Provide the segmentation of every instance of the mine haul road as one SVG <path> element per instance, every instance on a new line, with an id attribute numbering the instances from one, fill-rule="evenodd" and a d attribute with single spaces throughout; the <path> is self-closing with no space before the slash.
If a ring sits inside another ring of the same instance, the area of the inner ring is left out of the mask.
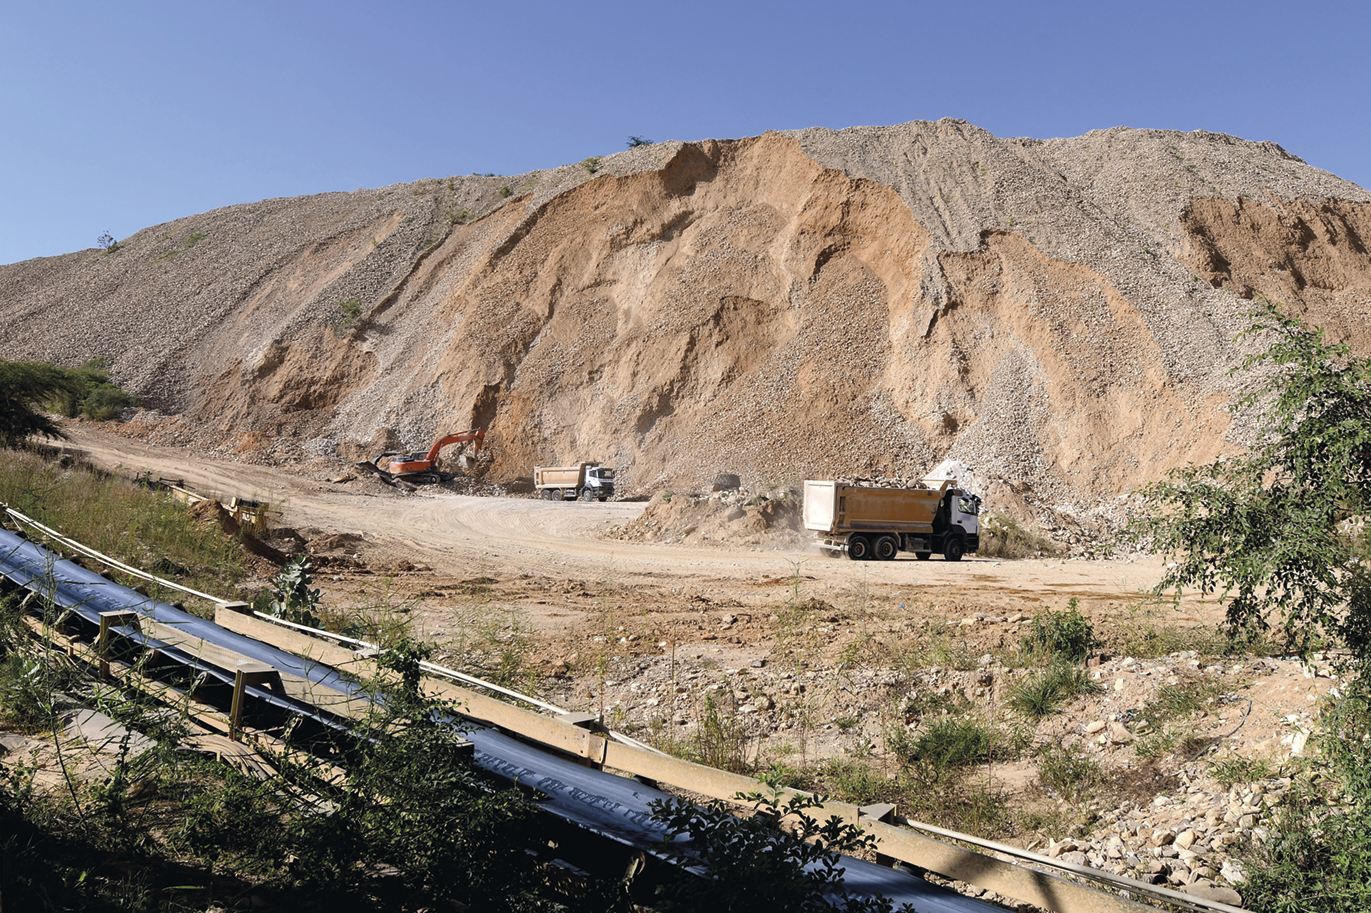
<path id="1" fill-rule="evenodd" d="M 477 569 L 499 576 L 525 575 L 591 583 L 612 579 L 619 585 L 743 596 L 746 603 L 763 596 L 781 597 L 799 568 L 808 595 L 849 592 L 856 585 L 887 594 L 912 587 L 959 594 L 970 611 L 1030 612 L 1046 604 L 1058 608 L 1074 595 L 1084 604 L 1107 601 L 1117 606 L 1136 601 L 1160 579 L 1163 567 L 1159 559 L 1111 560 L 1006 560 L 969 556 L 957 564 L 936 558 L 923 563 L 906 554 L 891 562 L 854 562 L 826 557 L 813 547 L 783 551 L 699 547 L 601 538 L 606 529 L 635 519 L 645 508 L 644 502 L 546 502 L 529 497 L 471 497 L 432 488 L 409 493 L 385 489 L 357 490 L 357 481 L 346 486 L 281 468 L 207 458 L 189 451 L 157 446 L 73 424 L 66 446 L 107 470 L 131 477 L 144 473 L 181 479 L 204 493 L 268 500 L 280 511 L 280 524 L 302 530 L 362 536 L 357 550 L 372 564 L 403 559 L 430 566 L 437 573 L 461 576 Z"/>

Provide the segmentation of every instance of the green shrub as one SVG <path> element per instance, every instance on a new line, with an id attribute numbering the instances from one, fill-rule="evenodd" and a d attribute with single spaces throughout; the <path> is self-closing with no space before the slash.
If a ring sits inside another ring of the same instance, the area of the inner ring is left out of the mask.
<path id="1" fill-rule="evenodd" d="M 755 814 L 737 817 L 729 806 L 716 800 L 703 807 L 680 799 L 656 800 L 651 805 L 654 819 L 668 828 L 665 854 L 681 865 L 664 873 L 664 879 L 652 907 L 660 911 L 736 910 L 782 910 L 800 913 L 891 910 L 886 898 L 840 898 L 844 872 L 842 852 L 872 852 L 877 841 L 856 826 L 832 817 L 822 825 L 806 812 L 823 804 L 818 797 L 795 797 L 782 805 L 774 798 L 739 795 L 753 803 Z M 702 878 L 686 869 L 685 865 L 702 866 L 709 876 Z M 678 851 L 674 839 L 689 834 L 689 846 Z"/>
<path id="2" fill-rule="evenodd" d="M 0 362 L 0 389 L 5 392 L 0 398 L 0 446 L 16 447 L 33 434 L 51 438 L 63 436 L 60 428 L 45 415 L 40 407 L 56 396 L 65 394 L 72 383 L 68 377 L 50 364 Z"/>
<path id="3" fill-rule="evenodd" d="M 316 611 L 321 599 L 321 591 L 311 587 L 313 569 L 306 557 L 300 556 L 290 561 L 274 578 L 271 585 L 274 595 L 269 606 L 269 614 L 296 623 L 314 627 L 319 626 L 319 618 Z"/>
<path id="4" fill-rule="evenodd" d="M 340 328 L 345 331 L 353 329 L 360 324 L 362 310 L 361 303 L 358 298 L 349 298 L 338 304 L 342 317 Z"/>
<path id="5" fill-rule="evenodd" d="M 1067 611 L 1049 610 L 1036 614 L 1032 620 L 1030 630 L 1023 640 L 1023 648 L 1027 652 L 1069 661 L 1082 661 L 1097 644 L 1091 622 L 1079 611 L 1077 598 L 1069 600 Z"/>
<path id="6" fill-rule="evenodd" d="M 87 360 L 79 369 L 55 369 L 65 373 L 71 382 L 65 388 L 57 392 L 47 401 L 47 405 L 55 412 L 69 418 L 74 418 L 81 414 L 95 421 L 106 421 L 118 416 L 122 409 L 138 405 L 137 398 L 127 393 L 111 382 L 107 371 L 108 363 L 103 357 Z"/>
<path id="7" fill-rule="evenodd" d="M 93 421 L 107 421 L 118 417 L 124 409 L 136 406 L 139 400 L 112 383 L 100 383 L 91 388 L 81 404 L 81 412 Z"/>
<path id="8" fill-rule="evenodd" d="M 1351 685 L 1348 694 L 1327 708 L 1318 740 L 1320 755 L 1313 763 L 1313 770 L 1295 778 L 1291 789 L 1276 808 L 1272 833 L 1265 842 L 1250 845 L 1243 860 L 1249 877 L 1241 889 L 1246 909 L 1270 913 L 1363 913 L 1371 908 L 1371 778 L 1371 694 L 1364 681 Z"/>

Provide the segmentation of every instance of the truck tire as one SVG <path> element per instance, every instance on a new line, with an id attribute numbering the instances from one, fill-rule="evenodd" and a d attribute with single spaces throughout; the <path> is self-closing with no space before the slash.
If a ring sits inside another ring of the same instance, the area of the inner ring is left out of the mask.
<path id="1" fill-rule="evenodd" d="M 964 552 L 964 544 L 960 538 L 952 538 L 945 544 L 944 553 L 945 560 L 950 561 L 960 561 Z"/>
<path id="2" fill-rule="evenodd" d="M 580 500 L 587 502 L 594 501 L 596 496 L 594 490 L 589 488 L 585 488 L 580 493 Z"/>
<path id="3" fill-rule="evenodd" d="M 878 560 L 886 561 L 895 559 L 899 549 L 897 540 L 893 536 L 887 535 L 883 535 L 875 540 L 873 547 L 874 557 Z"/>
<path id="4" fill-rule="evenodd" d="M 871 542 L 863 535 L 855 534 L 850 536 L 847 543 L 848 547 L 848 559 L 857 561 L 868 560 L 871 556 Z"/>
<path id="5" fill-rule="evenodd" d="M 930 551 L 916 551 L 915 554 L 916 558 L 921 561 L 925 561 L 930 559 L 932 554 Z"/>

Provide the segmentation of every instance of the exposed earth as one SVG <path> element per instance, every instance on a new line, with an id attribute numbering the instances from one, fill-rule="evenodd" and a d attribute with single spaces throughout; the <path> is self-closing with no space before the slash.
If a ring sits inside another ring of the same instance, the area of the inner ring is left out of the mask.
<path id="1" fill-rule="evenodd" d="M 523 688 L 566 709 L 597 713 L 614 729 L 689 751 L 704 727 L 726 719 L 741 761 L 771 769 L 861 761 L 894 776 L 893 737 L 914 735 L 949 708 L 1003 724 L 1024 742 L 1016 757 L 982 766 L 1000 800 L 1039 810 L 1038 828 L 992 835 L 1077 861 L 1230 898 L 1226 882 L 1241 883 L 1241 868 L 1229 859 L 1232 846 L 1263 834 L 1265 808 L 1289 787 L 1286 766 L 1316 727 L 1318 699 L 1338 683 L 1331 666 L 1271 656 L 1217 656 L 1217 604 L 1188 597 L 1175 606 L 1146 599 L 1164 568 L 1153 558 L 999 560 L 855 562 L 825 557 L 787 527 L 770 536 L 747 521 L 746 493 L 680 494 L 687 522 L 651 535 L 632 531 L 652 502 L 554 503 L 496 492 L 474 497 L 431 485 L 406 493 L 336 466 L 307 473 L 208 459 L 147 444 L 84 423 L 68 425 L 72 448 L 114 472 L 183 478 L 198 491 L 266 500 L 274 504 L 272 545 L 312 556 L 327 601 L 341 619 L 349 612 L 404 619 L 442 647 L 436 661 Z M 1036 612 L 1065 608 L 1072 599 L 1105 643 L 1088 674 L 1101 687 L 1034 723 L 1008 707 L 1013 686 L 1031 673 L 1015 656 Z M 1106 780 L 1087 808 L 1047 785 L 1040 759 L 1060 747 L 1093 762 Z M 1181 691 L 1203 697 L 1173 720 L 1157 723 L 1158 702 Z M 1215 779 L 1225 764 L 1260 773 L 1252 783 Z M 704 525 L 715 533 L 690 545 L 672 541 Z"/>

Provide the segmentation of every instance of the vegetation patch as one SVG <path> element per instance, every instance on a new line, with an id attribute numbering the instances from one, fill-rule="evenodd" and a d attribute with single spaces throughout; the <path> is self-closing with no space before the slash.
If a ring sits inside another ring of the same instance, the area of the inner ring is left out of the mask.
<path id="1" fill-rule="evenodd" d="M 58 462 L 35 450 L 11 450 L 0 464 L 0 502 L 101 552 L 135 566 L 148 566 L 163 558 L 186 570 L 179 583 L 205 592 L 246 597 L 247 554 L 237 539 L 224 535 L 218 525 L 198 521 L 184 504 L 127 479 L 66 462 Z M 127 585 L 147 585 L 150 596 L 168 602 L 185 598 L 180 592 L 167 591 L 149 582 L 129 579 Z"/>
<path id="2" fill-rule="evenodd" d="M 1083 660 L 1097 644 L 1091 622 L 1079 611 L 1078 600 L 1073 597 L 1065 611 L 1046 610 L 1035 615 L 1032 619 L 1030 629 L 1023 639 L 1022 649 L 1029 654 L 1049 657 L 1059 661 L 1075 662 Z"/>

